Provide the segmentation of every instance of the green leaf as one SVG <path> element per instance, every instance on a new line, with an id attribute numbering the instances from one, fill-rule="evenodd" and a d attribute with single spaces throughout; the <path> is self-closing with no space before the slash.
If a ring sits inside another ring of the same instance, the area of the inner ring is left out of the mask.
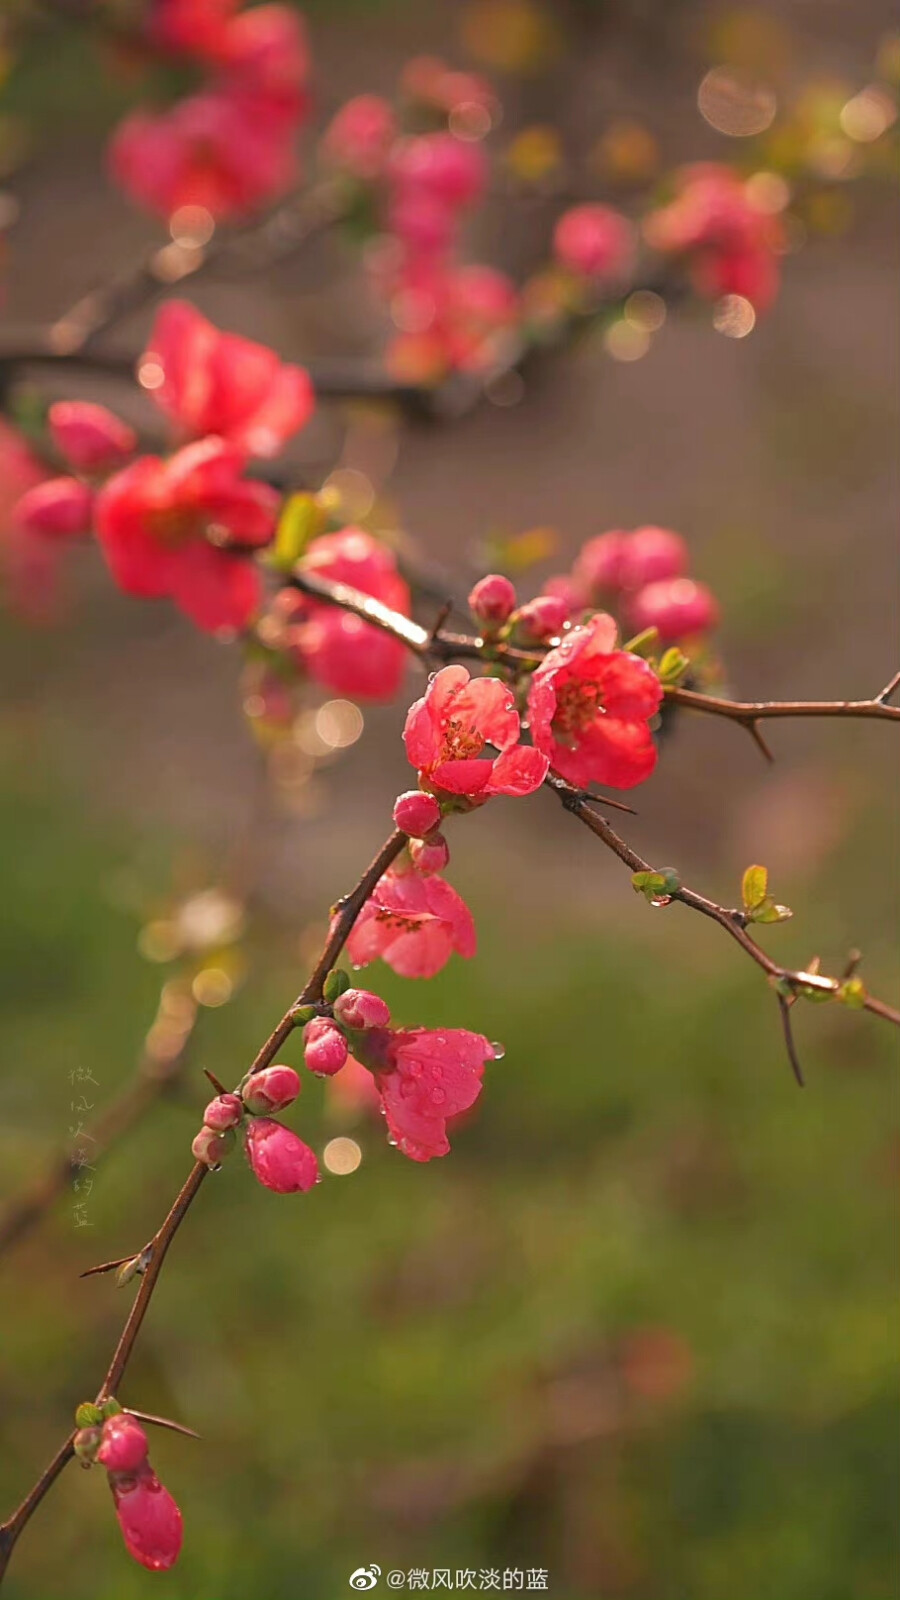
<path id="1" fill-rule="evenodd" d="M 323 997 L 331 1005 L 350 987 L 351 981 L 347 973 L 343 969 L 335 968 L 328 974 L 323 985 Z"/>
<path id="2" fill-rule="evenodd" d="M 673 646 L 665 651 L 659 663 L 658 671 L 661 682 L 665 685 L 675 685 L 683 678 L 690 665 L 689 660 L 678 647 Z"/>
<path id="3" fill-rule="evenodd" d="M 767 897 L 768 879 L 768 873 L 767 868 L 761 865 L 751 865 L 745 870 L 742 880 L 742 896 L 744 908 L 751 912 L 762 906 Z"/>
<path id="4" fill-rule="evenodd" d="M 837 993 L 837 998 L 851 1009 L 864 1009 L 867 997 L 867 992 L 861 979 L 853 977 L 842 983 Z"/>
<path id="5" fill-rule="evenodd" d="M 313 1005 L 303 1005 L 295 1008 L 291 1011 L 291 1016 L 295 1026 L 300 1027 L 304 1026 L 317 1015 L 317 1008 Z"/>
<path id="6" fill-rule="evenodd" d="M 639 871 L 632 875 L 632 884 L 635 891 L 643 894 L 650 903 L 670 898 L 680 889 L 680 878 L 674 868 L 662 868 L 654 871 Z"/>
<path id="7" fill-rule="evenodd" d="M 104 1420 L 123 1412 L 123 1408 L 115 1397 L 108 1397 L 102 1404 L 101 1408 Z"/>
<path id="8" fill-rule="evenodd" d="M 646 659 L 654 655 L 659 644 L 659 630 L 654 626 L 644 630 L 625 643 L 622 647 L 625 651 L 638 655 Z"/>
<path id="9" fill-rule="evenodd" d="M 750 917 L 753 922 L 763 924 L 770 924 L 783 922 L 791 918 L 793 914 L 791 908 L 775 903 L 770 897 L 766 897 L 762 904 L 751 912 Z"/>
<path id="10" fill-rule="evenodd" d="M 273 543 L 266 556 L 270 565 L 283 572 L 290 572 L 305 552 L 312 540 L 324 530 L 326 520 L 324 511 L 314 495 L 307 493 L 295 493 L 288 498 L 283 507 Z"/>
<path id="11" fill-rule="evenodd" d="M 94 1403 L 84 1402 L 77 1407 L 75 1414 L 75 1421 L 77 1429 L 100 1426 L 104 1420 L 104 1414 L 101 1408 Z"/>

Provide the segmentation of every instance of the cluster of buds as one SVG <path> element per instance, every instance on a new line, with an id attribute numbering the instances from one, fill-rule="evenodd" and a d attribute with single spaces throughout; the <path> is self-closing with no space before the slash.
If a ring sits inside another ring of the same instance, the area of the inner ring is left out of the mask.
<path id="1" fill-rule="evenodd" d="M 150 1570 L 166 1570 L 174 1564 L 180 1552 L 183 1534 L 181 1513 L 175 1501 L 156 1476 L 149 1461 L 147 1436 L 137 1417 L 122 1408 L 113 1397 L 97 1403 L 83 1403 L 76 1412 L 76 1431 L 73 1443 L 76 1456 L 85 1468 L 97 1463 L 106 1469 L 116 1514 L 127 1550 L 134 1559 Z"/>
<path id="2" fill-rule="evenodd" d="M 215 1171 L 220 1168 L 224 1159 L 236 1146 L 238 1129 L 242 1131 L 244 1147 L 251 1170 L 263 1186 L 279 1193 L 307 1192 L 319 1181 L 318 1162 L 314 1152 L 275 1116 L 293 1103 L 301 1089 L 299 1075 L 289 1065 L 273 1064 L 249 1075 L 236 1093 L 220 1092 L 206 1107 L 201 1128 L 192 1144 L 193 1157 Z"/>
<path id="3" fill-rule="evenodd" d="M 557 593 L 543 593 L 520 605 L 512 581 L 500 574 L 489 574 L 475 585 L 468 598 L 469 607 L 485 639 L 507 641 L 522 647 L 546 644 L 559 637 L 570 620 L 571 608 L 565 596 Z"/>

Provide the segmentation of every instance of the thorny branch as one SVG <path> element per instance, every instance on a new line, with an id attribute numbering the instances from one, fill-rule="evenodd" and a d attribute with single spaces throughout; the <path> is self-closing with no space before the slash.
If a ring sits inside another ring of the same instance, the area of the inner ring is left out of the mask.
<path id="1" fill-rule="evenodd" d="M 352 890 L 335 905 L 324 947 L 307 982 L 256 1055 L 247 1072 L 258 1072 L 271 1063 L 296 1025 L 297 1009 L 321 1001 L 324 981 L 341 952 L 355 922 L 380 877 L 403 848 L 407 837 L 397 830 L 391 834 Z M 138 1254 L 146 1262 L 138 1291 L 96 1397 L 97 1404 L 114 1394 L 123 1379 L 162 1270 L 168 1250 L 209 1172 L 203 1162 L 196 1163 L 182 1186 L 160 1228 Z M 74 1430 L 66 1439 L 14 1513 L 0 1527 L 0 1584 L 19 1536 L 74 1453 Z"/>

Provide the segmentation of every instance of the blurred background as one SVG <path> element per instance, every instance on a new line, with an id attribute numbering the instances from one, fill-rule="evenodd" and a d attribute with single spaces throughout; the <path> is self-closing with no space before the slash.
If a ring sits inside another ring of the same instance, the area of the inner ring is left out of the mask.
<path id="1" fill-rule="evenodd" d="M 282 1200 L 255 1186 L 237 1161 L 208 1183 L 171 1256 L 120 1399 L 189 1422 L 203 1442 L 155 1434 L 152 1457 L 186 1514 L 183 1558 L 160 1578 L 124 1558 L 101 1476 L 69 1469 L 24 1536 L 7 1580 L 10 1600 L 127 1600 L 161 1589 L 174 1600 L 340 1596 L 354 1568 L 546 1569 L 558 1600 L 886 1600 L 897 1593 L 897 1140 L 894 1039 L 871 1017 L 824 1006 L 794 1013 L 808 1088 L 794 1086 L 768 986 L 717 931 L 677 906 L 652 912 L 601 847 L 540 793 L 526 805 L 498 801 L 452 832 L 452 880 L 476 911 L 480 954 L 420 986 L 372 969 L 399 1022 L 471 1027 L 505 1043 L 476 1119 L 457 1132 L 451 1158 L 418 1168 L 385 1145 L 382 1128 L 307 1083 L 295 1122 L 331 1168 L 312 1196 Z M 295 754 L 269 762 L 242 714 L 237 654 L 196 633 L 168 606 L 141 605 L 113 590 L 97 557 L 82 556 L 64 573 L 68 594 L 51 628 L 3 619 L 0 739 L 0 1003 L 3 1085 L 0 1195 L 10 1202 L 66 1140 L 82 1093 L 97 1113 L 146 1063 L 174 1085 L 98 1165 L 89 1194 L 66 1193 L 0 1260 L 1 1501 L 16 1502 L 96 1386 L 131 1293 L 78 1273 L 147 1239 L 183 1178 L 208 1068 L 231 1083 L 301 984 L 327 909 L 385 837 L 392 799 L 410 780 L 399 736 L 404 708 L 310 713 Z M 337 465 L 369 473 L 390 519 L 465 590 L 486 549 L 538 530 L 533 588 L 595 532 L 653 522 L 679 529 L 724 608 L 719 642 L 730 687 L 746 697 L 865 697 L 896 670 L 897 456 L 897 209 L 888 184 L 834 191 L 803 250 L 786 261 L 780 300 L 746 340 L 721 337 L 704 311 L 673 312 L 640 359 L 618 360 L 598 338 L 535 370 L 516 398 L 431 427 L 362 406 L 324 405 L 290 458 L 297 481 L 320 479 Z M 319 123 L 350 93 L 390 92 L 408 55 L 430 52 L 493 75 L 512 129 L 552 121 L 584 152 L 617 125 L 641 129 L 664 163 L 732 156 L 734 144 L 698 114 L 697 84 L 717 61 L 749 58 L 782 95 L 812 84 L 845 98 L 865 83 L 895 15 L 887 0 L 824 0 L 730 8 L 711 3 L 503 4 L 482 0 L 307 5 Z M 749 861 L 762 861 L 795 917 L 764 940 L 784 962 L 837 968 L 858 943 L 871 990 L 895 997 L 896 836 L 893 739 L 875 723 L 778 724 L 771 769 L 736 727 L 683 717 L 624 831 L 638 850 L 728 904 Z M 28 124 L 28 156 L 9 183 L 20 209 L 7 243 L 5 324 L 44 322 L 159 237 L 104 179 L 101 148 L 130 91 L 63 29 L 9 78 L 5 128 Z M 198 283 L 191 297 L 221 325 L 270 341 L 289 359 L 371 353 L 379 332 L 351 254 L 331 239 L 259 281 Z M 478 253 L 520 277 L 539 255 L 547 217 L 496 203 L 479 219 Z M 147 313 L 121 328 L 122 348 L 139 349 Z"/>

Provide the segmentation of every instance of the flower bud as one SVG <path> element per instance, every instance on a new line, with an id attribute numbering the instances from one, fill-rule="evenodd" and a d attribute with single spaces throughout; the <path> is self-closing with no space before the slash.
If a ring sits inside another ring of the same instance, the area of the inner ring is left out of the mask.
<path id="1" fill-rule="evenodd" d="M 316 1018 L 305 1026 L 304 1033 L 304 1056 L 307 1069 L 319 1075 L 329 1076 L 340 1070 L 347 1058 L 348 1050 L 345 1038 L 328 1018 Z"/>
<path id="2" fill-rule="evenodd" d="M 195 1159 L 202 1162 L 214 1171 L 218 1170 L 222 1162 L 234 1147 L 235 1137 L 233 1129 L 218 1132 L 207 1126 L 203 1126 L 193 1140 L 191 1148 Z"/>
<path id="3" fill-rule="evenodd" d="M 318 1163 L 314 1152 L 291 1130 L 277 1121 L 261 1117 L 254 1120 L 248 1125 L 245 1136 L 245 1146 L 251 1168 L 258 1181 L 271 1190 L 278 1193 L 307 1192 L 316 1184 L 319 1174 Z"/>
<path id="4" fill-rule="evenodd" d="M 687 570 L 689 556 L 687 545 L 681 536 L 667 529 L 654 526 L 647 526 L 636 529 L 628 541 L 622 564 L 622 577 L 625 588 L 639 589 L 651 583 L 681 576 Z"/>
<path id="5" fill-rule="evenodd" d="M 147 1458 L 148 1444 L 146 1435 L 136 1418 L 125 1411 L 105 1421 L 101 1442 L 95 1458 L 110 1471 L 131 1473 L 136 1471 Z"/>
<path id="6" fill-rule="evenodd" d="M 514 619 L 515 637 L 527 643 L 544 643 L 559 635 L 569 615 L 569 607 L 562 596 L 545 594 L 525 603 L 516 613 Z"/>
<path id="7" fill-rule="evenodd" d="M 224 1132 L 237 1126 L 242 1119 L 244 1107 L 241 1099 L 237 1094 L 227 1093 L 216 1096 L 207 1106 L 203 1115 L 203 1122 L 206 1127 L 218 1133 Z"/>
<path id="8" fill-rule="evenodd" d="M 86 485 L 71 477 L 56 477 L 37 484 L 20 498 L 13 511 L 13 521 L 18 530 L 28 535 L 64 539 L 86 534 L 90 529 L 92 517 L 93 495 Z"/>
<path id="9" fill-rule="evenodd" d="M 297 1098 L 301 1088 L 300 1078 L 294 1069 L 286 1065 L 276 1064 L 263 1069 L 248 1078 L 242 1088 L 243 1105 L 253 1114 L 268 1113 L 283 1110 Z"/>
<path id="10" fill-rule="evenodd" d="M 183 1534 L 181 1513 L 173 1498 L 159 1481 L 150 1466 L 146 1464 L 133 1475 L 111 1475 L 109 1480 L 115 1504 L 116 1513 L 127 1549 L 134 1559 L 150 1570 L 166 1570 L 174 1564 L 180 1551 Z"/>
<path id="11" fill-rule="evenodd" d="M 501 574 L 489 574 L 476 583 L 468 597 L 468 605 L 474 617 L 487 628 L 495 629 L 506 622 L 516 606 L 516 591 L 510 580 Z"/>
<path id="12" fill-rule="evenodd" d="M 393 820 L 398 828 L 413 838 L 422 839 L 440 824 L 442 814 L 440 804 L 432 794 L 419 790 L 409 790 L 398 796 L 393 809 Z"/>
<path id="13" fill-rule="evenodd" d="M 134 431 L 104 406 L 87 401 L 61 401 L 52 405 L 48 412 L 48 421 L 53 442 L 74 469 L 89 474 L 102 473 L 118 467 L 136 449 L 137 437 Z"/>
<path id="14" fill-rule="evenodd" d="M 592 538 L 582 546 L 573 568 L 573 578 L 576 584 L 591 599 L 596 600 L 618 592 L 624 584 L 623 568 L 630 543 L 630 535 L 623 531 L 614 530 Z"/>
<path id="15" fill-rule="evenodd" d="M 412 839 L 408 847 L 409 855 L 415 869 L 421 876 L 429 876 L 443 871 L 448 864 L 450 856 L 448 842 L 442 833 L 436 833 L 426 840 Z"/>
<path id="16" fill-rule="evenodd" d="M 656 626 L 662 643 L 668 643 L 705 632 L 716 626 L 719 616 L 719 607 L 711 591 L 704 585 L 685 578 L 677 578 L 652 583 L 641 589 L 630 601 L 628 611 L 630 623 L 638 630 Z"/>
<path id="17" fill-rule="evenodd" d="M 350 989 L 338 999 L 334 1006 L 335 1020 L 351 1030 L 361 1030 L 387 1026 L 390 1020 L 390 1009 L 382 998 L 370 991 L 354 989 Z"/>
<path id="18" fill-rule="evenodd" d="M 79 1460 L 86 1465 L 90 1465 L 96 1458 L 102 1437 L 101 1427 L 95 1425 L 79 1429 L 75 1434 L 73 1440 L 73 1449 Z"/>

